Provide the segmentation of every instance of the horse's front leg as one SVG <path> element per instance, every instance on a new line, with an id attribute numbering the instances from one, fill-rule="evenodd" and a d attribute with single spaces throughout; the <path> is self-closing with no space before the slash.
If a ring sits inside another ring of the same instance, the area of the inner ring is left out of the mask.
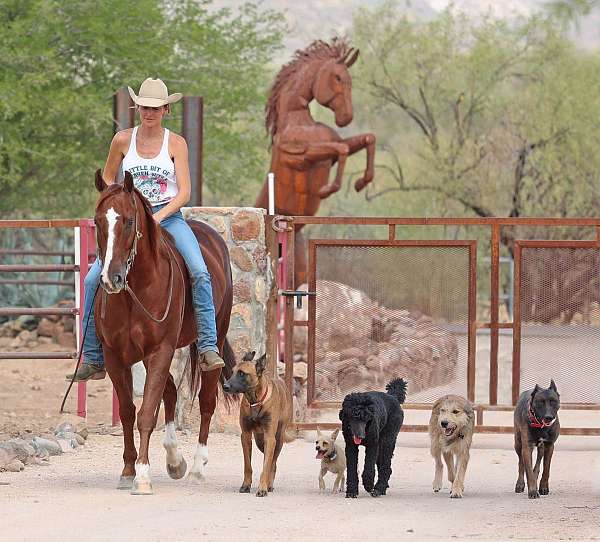
<path id="1" fill-rule="evenodd" d="M 172 376 L 169 373 L 163 395 L 165 414 L 165 435 L 163 445 L 166 451 L 166 468 L 170 477 L 174 479 L 180 479 L 185 475 L 187 467 L 186 461 L 179 450 L 177 440 L 174 421 L 177 398 L 177 390 Z"/>
<path id="2" fill-rule="evenodd" d="M 138 416 L 138 428 L 140 436 L 140 446 L 138 458 L 136 464 L 136 475 L 133 483 L 132 494 L 153 494 L 150 475 L 149 460 L 149 443 L 151 435 L 156 423 L 156 416 L 169 374 L 169 368 L 174 352 L 173 348 L 165 348 L 150 355 L 144 361 L 147 371 L 143 401 Z"/>
<path id="3" fill-rule="evenodd" d="M 193 465 L 189 472 L 188 477 L 199 481 L 203 479 L 205 475 L 205 467 L 208 462 L 208 451 L 207 442 L 211 419 L 213 415 L 216 405 L 218 383 L 221 370 L 212 370 L 214 371 L 203 372 L 201 386 L 199 393 L 199 403 L 201 419 L 198 443 Z"/>
<path id="4" fill-rule="evenodd" d="M 343 142 L 349 147 L 349 155 L 353 155 L 360 150 L 366 148 L 367 156 L 367 161 L 365 171 L 362 177 L 355 182 L 355 189 L 357 192 L 361 190 L 374 179 L 374 163 L 376 136 L 371 133 L 367 133 L 351 137 L 343 140 Z"/>
<path id="5" fill-rule="evenodd" d="M 325 161 L 326 160 L 337 161 L 338 163 L 336 174 L 334 181 L 321 188 L 318 193 L 319 197 L 323 199 L 340 190 L 346 161 L 350 149 L 348 145 L 342 142 L 334 142 L 324 141 L 322 142 L 310 142 L 303 153 L 299 155 L 295 153 L 289 155 L 289 159 L 284 160 L 287 166 L 297 169 L 299 161 L 304 168 L 309 164 Z M 279 145 L 284 153 L 286 152 L 286 143 L 284 142 Z"/>
<path id="6" fill-rule="evenodd" d="M 119 411 L 123 430 L 124 448 L 123 457 L 124 465 L 117 488 L 131 490 L 135 474 L 135 464 L 137 457 L 137 452 L 135 446 L 133 428 L 135 421 L 136 410 L 133 400 L 133 387 L 132 376 L 130 368 L 122 365 L 119 359 L 112 353 L 105 348 L 105 362 L 107 371 L 112 382 L 119 402 Z"/>

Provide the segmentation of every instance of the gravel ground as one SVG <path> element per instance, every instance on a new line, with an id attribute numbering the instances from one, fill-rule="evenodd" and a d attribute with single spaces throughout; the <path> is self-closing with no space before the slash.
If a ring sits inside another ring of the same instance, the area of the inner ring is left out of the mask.
<path id="1" fill-rule="evenodd" d="M 431 492 L 433 469 L 425 435 L 399 434 L 388 495 L 377 500 L 362 492 L 358 500 L 346 500 L 343 494 L 319 493 L 317 479 L 319 464 L 315 457 L 311 434 L 284 447 L 280 460 L 274 493 L 265 498 L 236 493 L 242 478 L 242 455 L 238 436 L 227 434 L 212 434 L 209 441 L 210 457 L 206 481 L 199 484 L 187 480 L 173 481 L 166 476 L 161 431 L 152 438 L 151 470 L 156 494 L 152 496 L 133 496 L 115 489 L 121 466 L 122 438 L 114 435 L 90 435 L 87 444 L 74 453 L 51 458 L 50 466 L 30 467 L 20 473 L 0 473 L 0 531 L 2 540 L 63 540 L 67 539 L 147 541 L 182 540 L 275 540 L 285 537 L 286 541 L 314 538 L 321 540 L 435 540 L 458 539 L 481 540 L 591 540 L 600 538 L 600 482 L 599 439 L 588 437 L 560 437 L 554 457 L 550 495 L 534 501 L 513 492 L 516 475 L 516 459 L 509 436 L 476 435 L 466 479 L 466 494 L 462 500 L 450 500 L 447 485 L 441 494 Z M 193 436 L 178 435 L 189 465 L 196 445 Z M 257 484 L 263 454 L 254 451 L 254 491 Z M 326 477 L 327 488 L 333 485 L 333 477 Z"/>

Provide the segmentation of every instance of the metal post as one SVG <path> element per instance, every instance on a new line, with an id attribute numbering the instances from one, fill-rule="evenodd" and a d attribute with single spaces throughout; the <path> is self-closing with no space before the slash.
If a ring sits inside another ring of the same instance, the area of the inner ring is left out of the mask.
<path id="1" fill-rule="evenodd" d="M 203 166 L 203 98 L 196 96 L 184 96 L 183 101 L 183 119 L 182 126 L 183 136 L 186 140 L 188 145 L 191 186 L 190 206 L 202 206 Z"/>
<path id="2" fill-rule="evenodd" d="M 134 104 L 130 96 L 127 88 L 123 87 L 115 91 L 113 102 L 113 131 L 114 133 L 134 126 L 135 118 L 135 113 Z"/>
<path id="3" fill-rule="evenodd" d="M 122 87 L 115 92 L 113 100 L 113 133 L 117 133 L 118 131 L 133 127 L 135 122 L 135 110 L 133 102 L 126 87 Z M 122 183 L 123 177 L 122 168 L 119 168 L 117 175 L 117 181 Z"/>

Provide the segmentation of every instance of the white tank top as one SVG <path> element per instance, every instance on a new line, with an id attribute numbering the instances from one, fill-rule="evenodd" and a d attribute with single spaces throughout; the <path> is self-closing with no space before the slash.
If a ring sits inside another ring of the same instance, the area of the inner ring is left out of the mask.
<path id="1" fill-rule="evenodd" d="M 128 171 L 132 174 L 134 185 L 146 198 L 154 206 L 167 203 L 178 194 L 178 187 L 176 182 L 175 165 L 168 152 L 169 130 L 165 128 L 162 146 L 158 155 L 152 158 L 143 158 L 138 155 L 136 145 L 136 139 L 138 127 L 133 128 L 129 149 L 122 162 L 123 171 Z"/>

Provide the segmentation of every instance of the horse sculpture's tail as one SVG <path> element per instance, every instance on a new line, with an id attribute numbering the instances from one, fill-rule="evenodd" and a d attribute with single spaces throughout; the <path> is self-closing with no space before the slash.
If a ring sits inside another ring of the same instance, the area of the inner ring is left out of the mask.
<path id="1" fill-rule="evenodd" d="M 189 345 L 190 365 L 190 376 L 189 380 L 190 388 L 190 396 L 194 399 L 198 394 L 201 383 L 201 376 L 202 372 L 200 368 L 200 358 L 197 346 L 195 342 Z M 226 379 L 230 378 L 233 373 L 233 369 L 236 364 L 236 360 L 235 355 L 227 339 L 225 339 L 223 349 L 222 356 L 226 366 L 221 370 L 220 381 L 221 387 Z M 225 400 L 228 406 L 238 400 L 238 395 L 224 394 Z"/>

